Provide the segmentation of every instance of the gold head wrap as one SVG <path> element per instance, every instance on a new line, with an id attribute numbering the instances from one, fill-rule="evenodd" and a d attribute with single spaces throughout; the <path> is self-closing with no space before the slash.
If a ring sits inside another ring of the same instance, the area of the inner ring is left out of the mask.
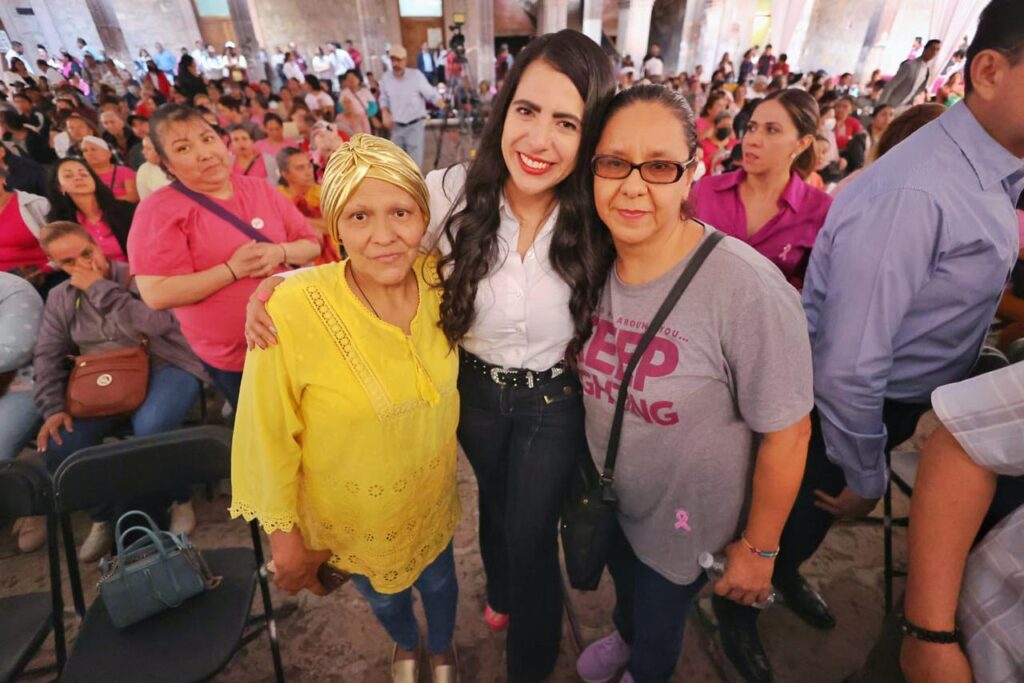
<path id="1" fill-rule="evenodd" d="M 429 194 L 422 174 L 417 165 L 407 153 L 389 140 L 366 134 L 357 134 L 334 152 L 329 159 L 323 177 L 320 207 L 333 239 L 340 243 L 337 225 L 346 204 L 364 179 L 371 178 L 387 182 L 407 192 L 416 202 L 424 215 L 425 225 L 429 223 Z"/>

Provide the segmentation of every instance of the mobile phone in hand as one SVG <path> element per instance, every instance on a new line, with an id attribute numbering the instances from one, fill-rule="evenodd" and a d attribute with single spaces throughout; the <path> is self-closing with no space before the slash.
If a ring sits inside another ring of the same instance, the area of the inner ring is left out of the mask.
<path id="1" fill-rule="evenodd" d="M 329 594 L 346 583 L 351 578 L 351 574 L 331 565 L 327 561 L 318 566 L 317 575 L 318 580 Z"/>

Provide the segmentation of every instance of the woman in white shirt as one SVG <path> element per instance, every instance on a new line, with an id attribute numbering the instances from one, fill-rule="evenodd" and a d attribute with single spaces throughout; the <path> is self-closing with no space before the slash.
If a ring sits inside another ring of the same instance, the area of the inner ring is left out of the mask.
<path id="1" fill-rule="evenodd" d="M 286 81 L 285 85 L 287 85 L 287 80 L 294 79 L 300 83 L 302 83 L 304 79 L 304 75 L 300 67 L 295 60 L 294 56 L 290 51 L 284 54 L 284 63 L 282 67 L 282 72 Z"/>
<path id="2" fill-rule="evenodd" d="M 316 113 L 321 112 L 327 115 L 330 120 L 333 120 L 335 107 L 333 98 L 328 93 L 324 91 L 322 82 L 313 74 L 306 74 L 302 90 L 305 92 L 304 101 L 310 112 Z"/>
<path id="3" fill-rule="evenodd" d="M 604 106 L 615 93 L 615 81 L 609 60 L 595 43 L 577 32 L 567 30 L 535 39 L 520 53 L 495 101 L 474 163 L 428 174 L 431 221 L 423 248 L 441 250 L 442 327 L 453 347 L 459 345 L 461 410 L 458 438 L 477 476 L 480 502 L 480 543 L 487 579 L 486 623 L 497 631 L 508 626 L 507 681 L 538 683 L 551 673 L 560 649 L 562 600 L 557 535 L 559 509 L 573 469 L 587 456 L 581 390 L 574 363 L 590 331 L 597 302 L 612 256 L 587 227 L 594 218 L 589 166 Z M 250 301 L 247 339 L 261 346 L 274 341 L 260 298 L 266 298 L 273 284 L 263 284 Z"/>
<path id="4" fill-rule="evenodd" d="M 312 60 L 312 70 L 317 79 L 321 81 L 333 82 L 335 79 L 334 64 L 329 54 L 325 52 L 324 47 L 317 47 L 316 53 Z"/>

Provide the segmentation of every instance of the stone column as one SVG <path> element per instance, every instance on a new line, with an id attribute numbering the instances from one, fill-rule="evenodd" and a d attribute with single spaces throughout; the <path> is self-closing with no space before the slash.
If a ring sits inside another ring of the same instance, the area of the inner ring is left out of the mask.
<path id="1" fill-rule="evenodd" d="M 568 27 L 568 0 L 542 0 L 538 20 L 538 34 L 553 33 Z"/>
<path id="2" fill-rule="evenodd" d="M 624 56 L 630 55 L 639 72 L 642 67 L 642 60 L 647 53 L 654 0 L 619 0 L 619 23 L 616 43 L 619 53 Z"/>
<path id="3" fill-rule="evenodd" d="M 236 50 L 246 58 L 248 67 L 247 72 L 250 79 L 255 75 L 257 81 L 266 78 L 266 74 L 261 72 L 261 64 L 259 60 L 259 44 L 255 30 L 254 19 L 248 0 L 228 0 L 229 9 L 236 37 Z"/>
<path id="4" fill-rule="evenodd" d="M 679 52 L 679 60 L 676 68 L 677 72 L 691 72 L 697 64 L 702 27 L 704 22 L 706 4 L 705 0 L 688 0 L 686 8 Z"/>
<path id="5" fill-rule="evenodd" d="M 466 57 L 468 61 L 468 77 L 475 83 L 482 79 L 494 82 L 494 44 L 495 40 L 494 27 L 494 10 L 492 0 L 444 0 L 445 35 L 450 39 L 451 33 L 448 29 L 455 13 L 465 14 L 466 22 L 462 32 L 466 39 Z"/>
<path id="6" fill-rule="evenodd" d="M 49 53 L 52 58 L 57 56 L 59 47 L 63 44 L 46 1 L 34 0 L 31 4 L 39 23 L 41 29 L 45 37 L 44 42 L 48 49 Z M 31 46 L 33 60 L 32 67 L 33 71 L 36 71 L 35 58 L 35 45 Z M 30 46 L 26 45 L 26 53 L 29 53 Z M 15 11 L 12 6 L 10 11 Z"/>
<path id="7" fill-rule="evenodd" d="M 362 54 L 363 60 L 363 72 L 373 72 L 378 78 L 383 72 L 380 56 L 384 53 L 384 44 L 399 45 L 402 41 L 398 0 L 359 0 L 358 10 L 362 26 L 353 38 Z"/>
<path id="8" fill-rule="evenodd" d="M 900 0 L 876 0 L 876 5 L 872 14 L 863 46 L 854 71 L 858 81 L 870 76 L 871 71 L 880 63 L 887 47 L 890 34 L 900 7 Z"/>
<path id="9" fill-rule="evenodd" d="M 685 13 L 689 4 L 698 2 L 698 0 L 656 0 L 653 6 L 652 17 L 650 28 L 650 43 L 659 43 L 666 73 L 678 72 L 678 64 L 680 60 Z"/>
<path id="10" fill-rule="evenodd" d="M 583 0 L 582 32 L 601 46 L 603 31 L 603 6 L 604 4 L 602 0 Z"/>
<path id="11" fill-rule="evenodd" d="M 129 53 L 122 29 L 110 0 L 86 0 L 86 4 L 94 22 L 106 55 L 119 57 L 130 64 L 132 57 Z M 30 51 L 26 47 L 26 52 Z"/>

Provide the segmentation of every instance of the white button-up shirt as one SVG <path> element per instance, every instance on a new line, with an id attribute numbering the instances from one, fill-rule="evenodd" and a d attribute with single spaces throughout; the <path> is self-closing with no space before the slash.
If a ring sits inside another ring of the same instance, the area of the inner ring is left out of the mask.
<path id="1" fill-rule="evenodd" d="M 464 349 L 489 363 L 505 367 L 545 371 L 563 360 L 566 348 L 575 333 L 569 310 L 571 288 L 556 272 L 549 259 L 549 250 L 558 214 L 557 207 L 539 231 L 523 259 L 517 251 L 520 225 L 502 194 L 498 238 L 498 258 L 489 275 L 479 283 L 475 302 L 476 318 L 461 344 Z M 442 234 L 443 225 L 465 183 L 466 166 L 460 165 L 447 170 L 436 170 L 426 176 L 430 197 L 431 221 L 424 242 L 425 247 L 447 253 L 451 247 Z"/>

